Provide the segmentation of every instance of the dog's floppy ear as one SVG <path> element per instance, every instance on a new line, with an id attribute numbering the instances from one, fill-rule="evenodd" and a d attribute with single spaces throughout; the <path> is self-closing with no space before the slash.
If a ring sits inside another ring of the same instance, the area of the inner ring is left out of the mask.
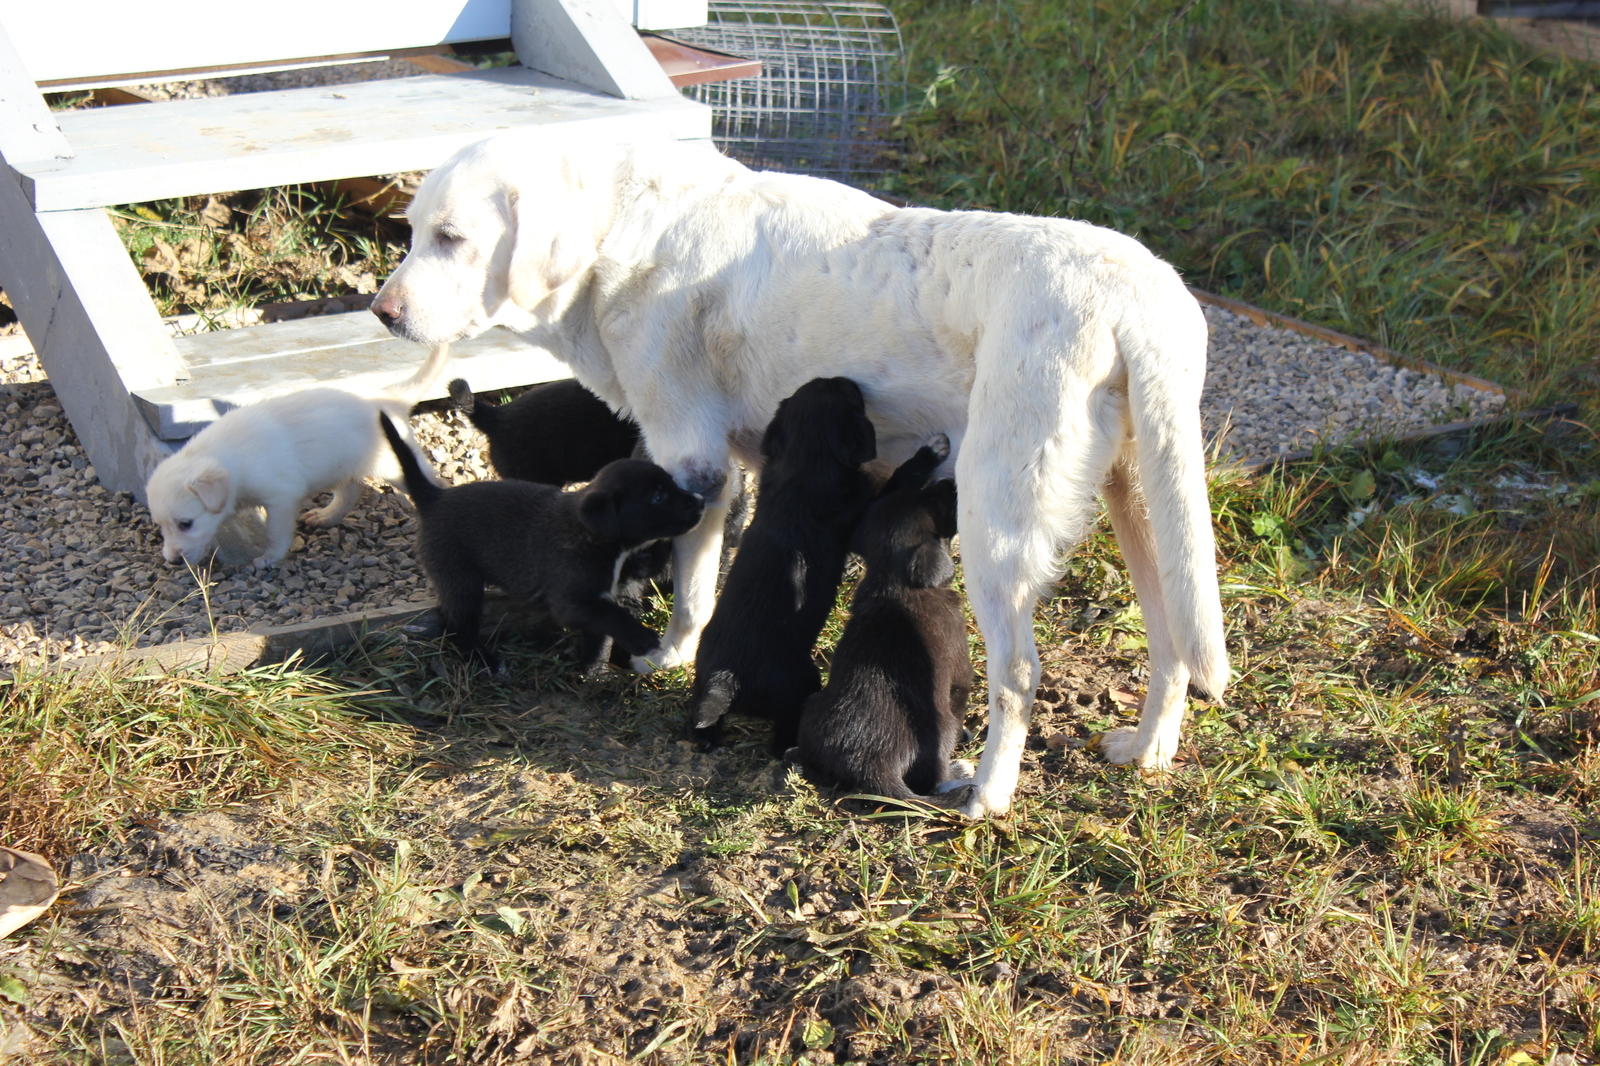
<path id="1" fill-rule="evenodd" d="M 782 417 L 786 401 L 780 403 L 777 411 L 764 432 L 760 448 L 760 453 L 764 459 L 771 459 L 786 446 L 786 431 L 782 423 Z"/>
<path id="2" fill-rule="evenodd" d="M 195 475 L 188 484 L 189 490 L 198 498 L 209 513 L 216 514 L 221 513 L 226 505 L 232 477 L 226 468 L 219 466 L 209 466 Z"/>
<path id="3" fill-rule="evenodd" d="M 950 479 L 942 479 L 925 490 L 924 497 L 934 517 L 936 530 L 939 536 L 946 539 L 956 536 L 958 529 L 958 500 L 956 483 Z"/>
<path id="4" fill-rule="evenodd" d="M 851 465 L 860 465 L 874 460 L 877 456 L 875 427 L 863 412 L 853 420 L 850 435 Z"/>
<path id="5" fill-rule="evenodd" d="M 507 293 L 514 304 L 530 311 L 553 292 L 586 271 L 598 257 L 598 238 L 595 232 L 595 206 L 587 198 L 610 195 L 609 190 L 586 188 L 584 177 L 570 160 L 562 160 L 546 183 L 545 195 L 517 189 L 507 191 L 512 240 Z"/>
<path id="6" fill-rule="evenodd" d="M 927 541 L 913 548 L 906 570 L 907 583 L 913 588 L 930 588 L 942 586 L 953 578 L 955 570 L 954 562 L 939 541 Z"/>
<path id="7" fill-rule="evenodd" d="M 584 491 L 578 510 L 580 521 L 596 536 L 603 540 L 614 541 L 621 538 L 621 522 L 614 493 L 590 488 Z"/>

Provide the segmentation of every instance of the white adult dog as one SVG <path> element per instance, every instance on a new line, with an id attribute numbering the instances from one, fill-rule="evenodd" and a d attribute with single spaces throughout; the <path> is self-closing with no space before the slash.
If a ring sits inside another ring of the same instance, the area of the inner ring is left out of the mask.
<path id="1" fill-rule="evenodd" d="M 517 329 L 567 362 L 581 382 L 640 425 L 649 451 L 685 487 L 716 501 L 696 530 L 674 542 L 675 605 L 661 648 L 641 668 L 691 661 L 711 611 L 731 456 L 755 465 L 761 434 L 780 401 L 811 377 L 843 375 L 859 382 L 878 433 L 879 460 L 893 466 L 938 432 L 951 439 L 965 585 L 986 646 L 991 721 L 980 767 L 961 808 L 972 817 L 1009 810 L 1040 671 L 1032 625 L 1035 603 L 1095 518 L 1095 495 L 1103 493 L 1147 626 L 1150 681 L 1140 725 L 1106 734 L 1099 749 L 1111 762 L 1167 768 L 1178 746 L 1188 682 L 1219 698 L 1228 680 L 1199 413 L 1208 335 L 1202 313 L 1174 271 L 1129 237 L 1079 222 L 991 213 L 901 209 L 829 180 L 752 171 L 705 145 L 669 143 L 623 147 L 512 132 L 469 147 L 428 176 L 410 207 L 413 247 L 371 306 L 395 334 L 427 346 L 470 337 L 497 323 Z"/>

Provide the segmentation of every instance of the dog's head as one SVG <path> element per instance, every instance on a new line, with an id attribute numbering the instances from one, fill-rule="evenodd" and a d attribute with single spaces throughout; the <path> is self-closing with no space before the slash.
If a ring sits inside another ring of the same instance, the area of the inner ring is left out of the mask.
<path id="1" fill-rule="evenodd" d="M 923 447 L 897 470 L 856 528 L 850 548 L 865 559 L 869 575 L 893 585 L 914 588 L 929 588 L 947 585 L 954 576 L 954 564 L 950 554 L 950 543 L 957 531 L 957 499 L 955 483 L 947 478 L 928 485 L 932 472 L 949 453 L 948 439 L 940 435 L 932 445 Z"/>
<path id="2" fill-rule="evenodd" d="M 668 473 L 656 464 L 641 460 L 625 459 L 606 464 L 579 494 L 578 514 L 585 527 L 600 540 L 631 546 L 685 534 L 697 525 L 704 510 L 704 498 L 679 487 Z"/>
<path id="3" fill-rule="evenodd" d="M 846 377 L 812 379 L 780 403 L 762 438 L 761 453 L 765 462 L 814 468 L 825 465 L 842 468 L 856 468 L 876 458 L 876 432 L 866 415 L 864 397 L 857 383 Z"/>
<path id="4" fill-rule="evenodd" d="M 157 466 L 146 486 L 148 506 L 163 535 L 163 558 L 172 563 L 181 557 L 192 563 L 202 562 L 214 548 L 218 528 L 234 509 L 232 477 L 228 469 L 209 457 L 189 457 L 181 451 Z"/>
<path id="5" fill-rule="evenodd" d="M 465 148 L 428 175 L 406 211 L 413 230 L 411 251 L 374 298 L 370 309 L 394 335 L 426 346 L 473 337 L 518 310 L 531 313 L 553 292 L 584 274 L 593 264 L 614 212 L 620 149 L 613 145 L 517 133 L 494 137 Z"/>

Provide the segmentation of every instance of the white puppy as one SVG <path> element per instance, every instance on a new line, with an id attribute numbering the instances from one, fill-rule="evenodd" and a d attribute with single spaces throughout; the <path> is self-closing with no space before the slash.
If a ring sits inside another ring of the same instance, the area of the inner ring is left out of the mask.
<path id="1" fill-rule="evenodd" d="M 378 412 L 386 412 L 397 425 L 409 427 L 409 410 L 439 376 L 448 360 L 448 346 L 439 344 L 413 378 L 373 398 L 334 388 L 312 388 L 229 411 L 156 467 L 146 485 L 147 504 L 162 533 L 164 559 L 202 562 L 213 550 L 219 526 L 241 507 L 262 506 L 266 511 L 267 548 L 252 564 L 260 569 L 280 561 L 289 551 L 301 505 L 319 492 L 333 490 L 332 501 L 303 515 L 308 524 L 326 527 L 340 523 L 361 498 L 364 477 L 375 476 L 400 484 L 401 471 L 379 426 Z"/>
<path id="2" fill-rule="evenodd" d="M 1040 668 L 1031 622 L 1035 603 L 1094 520 L 1096 494 L 1103 495 L 1148 626 L 1150 685 L 1140 726 L 1107 734 L 1099 748 L 1111 761 L 1167 768 L 1176 752 L 1189 682 L 1218 698 L 1228 681 L 1198 405 L 1205 371 L 1206 321 L 1174 271 L 1131 238 L 1080 222 L 989 213 L 898 209 L 835 182 L 751 171 L 704 145 L 664 143 L 623 148 L 523 133 L 498 136 L 464 150 L 428 177 L 410 207 L 413 248 L 371 307 L 396 335 L 427 345 L 471 336 L 494 324 L 512 325 L 568 362 L 582 383 L 640 423 L 650 454 L 685 487 L 717 500 L 733 456 L 754 464 L 760 436 L 780 400 L 810 378 L 846 375 L 862 386 L 883 462 L 896 466 L 936 432 L 951 438 L 966 589 L 985 642 L 991 714 L 983 760 L 961 807 L 972 816 L 1009 809 Z M 688 662 L 712 607 L 723 511 L 710 505 L 699 528 L 674 542 L 675 607 L 655 664 Z"/>

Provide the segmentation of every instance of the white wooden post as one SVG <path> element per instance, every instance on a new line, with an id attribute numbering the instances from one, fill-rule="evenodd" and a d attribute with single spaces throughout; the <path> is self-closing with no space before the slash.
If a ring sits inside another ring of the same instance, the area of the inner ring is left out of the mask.
<path id="1" fill-rule="evenodd" d="M 0 221 L 0 280 L 100 481 L 112 490 L 127 490 L 141 496 L 148 471 L 172 449 L 156 437 L 130 395 L 130 388 L 175 384 L 185 373 L 176 350 L 150 300 L 150 295 L 103 209 L 34 213 L 11 163 L 72 157 L 71 151 L 10 42 L 0 30 Z"/>
<path id="2" fill-rule="evenodd" d="M 641 100 L 673 96 L 679 94 L 613 0 L 512 0 L 511 33 L 516 55 L 525 66 L 616 97 Z"/>

